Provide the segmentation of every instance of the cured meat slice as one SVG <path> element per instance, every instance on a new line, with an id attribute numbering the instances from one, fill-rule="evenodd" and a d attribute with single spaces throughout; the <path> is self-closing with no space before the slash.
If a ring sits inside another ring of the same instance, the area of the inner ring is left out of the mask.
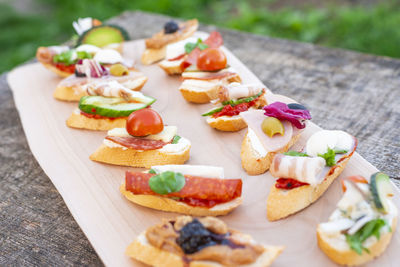
<path id="1" fill-rule="evenodd" d="M 227 202 L 241 196 L 242 188 L 242 179 L 229 179 L 207 178 L 189 175 L 185 175 L 185 186 L 178 192 L 171 193 L 163 196 L 170 197 L 177 197 L 186 199 L 211 200 L 218 202 Z M 132 172 L 126 171 L 126 190 L 135 194 L 160 195 L 151 190 L 149 183 L 149 179 L 156 174 L 146 173 Z"/>
<path id="2" fill-rule="evenodd" d="M 106 139 L 121 145 L 125 147 L 131 148 L 137 150 L 153 150 L 161 148 L 167 144 L 167 143 L 160 140 L 153 140 L 141 138 L 133 137 L 108 136 L 104 139 Z"/>
<path id="3" fill-rule="evenodd" d="M 267 136 L 262 130 L 261 125 L 264 119 L 268 117 L 264 115 L 264 110 L 248 110 L 239 114 L 245 121 L 250 129 L 252 129 L 256 135 L 267 152 L 275 152 L 285 147 L 290 141 L 293 135 L 293 127 L 291 123 L 287 121 L 282 121 L 284 128 L 284 135 L 277 134 L 272 137 Z"/>

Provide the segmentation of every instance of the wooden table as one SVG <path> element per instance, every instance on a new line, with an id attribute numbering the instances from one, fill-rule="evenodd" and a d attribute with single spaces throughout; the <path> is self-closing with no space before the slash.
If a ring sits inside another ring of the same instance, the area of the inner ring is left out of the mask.
<path id="1" fill-rule="evenodd" d="M 358 152 L 371 163 L 394 178 L 397 185 L 400 186 L 400 97 L 400 60 L 362 54 L 336 49 L 323 48 L 314 45 L 264 37 L 223 29 L 217 29 L 222 33 L 226 46 L 244 63 L 274 92 L 289 96 L 308 106 L 312 113 L 314 122 L 325 129 L 343 129 L 359 138 Z M 101 261 L 74 220 L 57 191 L 30 152 L 9 87 L 6 82 L 6 73 L 0 76 L 0 130 L 1 134 L 0 145 L 0 266 L 31 266 L 102 265 Z M 159 30 L 169 18 L 162 16 L 140 12 L 126 12 L 111 21 L 124 27 L 129 31 L 132 39 L 144 38 Z M 201 30 L 207 31 L 216 30 L 214 26 L 200 26 Z"/>

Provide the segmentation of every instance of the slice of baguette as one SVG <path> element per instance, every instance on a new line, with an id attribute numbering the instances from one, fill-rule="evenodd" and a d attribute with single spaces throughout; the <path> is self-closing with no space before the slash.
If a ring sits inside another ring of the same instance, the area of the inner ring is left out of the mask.
<path id="1" fill-rule="evenodd" d="M 99 119 L 95 118 L 90 118 L 81 114 L 76 114 L 78 113 L 73 112 L 66 122 L 67 126 L 71 127 L 72 128 L 84 129 L 101 131 L 105 131 L 110 130 L 114 128 L 125 128 L 126 124 L 127 117 L 116 118 L 114 119 L 103 118 Z"/>
<path id="2" fill-rule="evenodd" d="M 223 116 L 216 118 L 211 117 L 211 116 L 207 118 L 207 122 L 211 127 L 221 131 L 224 131 L 233 132 L 241 130 L 247 127 L 247 123 L 243 120 L 241 116 L 237 115 L 235 116 Z"/>
<path id="3" fill-rule="evenodd" d="M 207 103 L 208 103 L 212 100 L 217 98 L 218 96 L 219 88 L 221 84 L 221 83 L 216 82 L 215 85 L 205 90 L 191 90 L 190 88 L 186 88 L 184 82 L 179 89 L 181 93 L 185 100 L 189 102 L 202 104 Z M 234 82 L 241 82 L 241 78 L 238 74 L 225 79 L 224 79 L 220 82 L 228 84 Z"/>
<path id="4" fill-rule="evenodd" d="M 217 205 L 211 208 L 197 207 L 191 206 L 181 202 L 165 197 L 149 195 L 136 195 L 129 191 L 125 190 L 125 183 L 120 186 L 120 192 L 129 200 L 139 205 L 158 210 L 169 212 L 173 212 L 196 216 L 218 216 L 225 215 L 229 213 L 239 206 L 242 202 L 242 197 L 237 198 L 229 202 Z"/>
<path id="5" fill-rule="evenodd" d="M 299 139 L 301 134 L 296 134 L 298 135 L 293 136 L 289 143 L 282 149 L 276 152 L 269 152 L 265 157 L 261 157 L 253 147 L 247 132 L 242 143 L 241 150 L 241 160 L 242 166 L 246 172 L 250 175 L 258 175 L 266 172 L 269 168 L 275 155 L 278 153 L 282 153 L 288 151 L 290 147 L 294 145 Z"/>
<path id="6" fill-rule="evenodd" d="M 43 66 L 59 76 L 65 78 L 73 74 L 73 73 L 63 71 L 55 67 L 54 65 L 40 61 L 40 62 Z"/>
<path id="7" fill-rule="evenodd" d="M 345 248 L 340 244 L 335 245 L 332 241 L 331 237 L 321 230 L 321 229 L 318 225 L 317 230 L 317 236 L 318 244 L 320 248 L 330 259 L 339 264 L 343 265 L 352 266 L 361 265 L 366 263 L 381 255 L 385 250 L 389 244 L 394 233 L 396 228 L 397 222 L 397 217 L 393 221 L 393 222 L 391 227 L 393 231 L 385 233 L 380 236 L 380 239 L 366 247 L 369 249 L 370 253 L 364 252 L 360 255 L 355 252 L 356 251 L 350 249 L 350 247 Z M 341 243 L 347 241 L 341 240 Z"/>
<path id="8" fill-rule="evenodd" d="M 74 86 L 70 86 L 72 87 L 66 86 L 57 86 L 53 94 L 53 97 L 58 100 L 75 102 L 79 101 L 82 96 L 84 96 L 88 95 L 86 91 L 84 89 L 83 91 L 79 88 L 83 85 L 78 85 Z M 144 85 L 147 81 L 147 78 L 142 80 L 142 81 L 138 86 L 134 88 L 134 91 L 140 91 Z"/>
<path id="9" fill-rule="evenodd" d="M 90 156 L 91 160 L 100 162 L 105 163 L 124 166 L 139 167 L 149 168 L 155 165 L 178 164 L 183 164 L 189 159 L 190 151 L 190 146 L 185 150 L 180 153 L 170 153 L 160 152 L 159 149 L 153 150 L 141 151 L 128 148 L 116 147 L 109 147 L 103 144 Z"/>
<path id="10" fill-rule="evenodd" d="M 182 64 L 183 60 L 176 60 L 172 61 L 164 60 L 157 64 L 169 75 L 177 75 L 182 73 L 181 62 Z"/>
<path id="11" fill-rule="evenodd" d="M 326 176 L 322 182 L 316 186 L 305 185 L 289 190 L 285 190 L 276 188 L 274 183 L 271 188 L 267 201 L 267 218 L 271 221 L 275 221 L 284 218 L 301 210 L 307 207 L 314 202 L 327 190 L 330 185 L 340 174 L 343 170 L 347 164 L 351 157 L 347 157 L 338 164 L 334 166 L 334 170 L 331 174 Z"/>
<path id="12" fill-rule="evenodd" d="M 141 233 L 134 242 L 130 244 L 126 250 L 126 255 L 151 266 L 162 267 L 182 267 L 186 266 L 195 267 L 224 267 L 220 263 L 211 261 L 191 261 L 189 265 L 183 261 L 183 257 L 165 250 L 162 250 L 151 245 L 147 240 L 144 233 Z M 278 257 L 281 252 L 283 251 L 284 247 L 280 246 L 264 246 L 265 250 L 258 258 L 254 263 L 244 265 L 240 265 L 237 267 L 263 267 L 270 266 L 274 260 Z"/>
<path id="13" fill-rule="evenodd" d="M 149 65 L 159 61 L 165 58 L 166 54 L 166 46 L 163 47 L 158 49 L 152 48 L 146 48 L 142 55 L 141 60 L 142 64 L 147 65 Z"/>

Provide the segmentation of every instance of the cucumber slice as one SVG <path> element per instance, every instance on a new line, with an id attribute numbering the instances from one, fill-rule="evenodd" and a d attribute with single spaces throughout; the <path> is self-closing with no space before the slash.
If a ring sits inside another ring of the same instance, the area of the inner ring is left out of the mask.
<path id="1" fill-rule="evenodd" d="M 371 176 L 370 185 L 371 190 L 375 206 L 381 212 L 386 213 L 389 211 L 388 202 L 388 196 L 394 195 L 393 194 L 393 190 L 392 185 L 391 185 L 389 176 L 383 173 L 379 172 L 377 172 Z"/>
<path id="2" fill-rule="evenodd" d="M 80 99 L 79 105 L 79 109 L 84 112 L 90 114 L 95 114 L 106 117 L 110 117 L 114 118 L 119 117 L 124 117 L 128 116 L 134 111 L 148 107 L 150 105 L 156 101 L 156 99 L 151 97 L 145 96 L 141 99 L 141 103 L 130 103 L 126 102 L 123 98 L 114 97 L 92 96 L 85 96 Z"/>

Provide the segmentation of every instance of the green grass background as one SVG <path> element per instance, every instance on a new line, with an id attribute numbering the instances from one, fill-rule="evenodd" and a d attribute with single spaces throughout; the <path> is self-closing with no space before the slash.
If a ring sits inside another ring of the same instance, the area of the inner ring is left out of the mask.
<path id="1" fill-rule="evenodd" d="M 32 0 L 36 7 L 30 12 L 19 13 L 7 3 L 0 3 L 0 73 L 5 71 L 33 57 L 38 46 L 58 44 L 69 39 L 73 33 L 71 22 L 80 17 L 90 16 L 103 20 L 117 15 L 126 10 L 142 10 L 160 13 L 176 17 L 187 18 L 197 17 L 201 22 L 274 37 L 284 38 L 319 44 L 324 46 L 344 48 L 374 54 L 400 58 L 400 0 L 394 0 L 378 1 L 374 4 L 362 5 L 340 5 L 332 3 L 322 7 L 304 6 L 300 8 L 292 6 L 276 7 L 277 1 L 269 0 L 252 0 L 248 1 L 236 0 L 155 0 L 151 1 L 125 0 Z"/>

